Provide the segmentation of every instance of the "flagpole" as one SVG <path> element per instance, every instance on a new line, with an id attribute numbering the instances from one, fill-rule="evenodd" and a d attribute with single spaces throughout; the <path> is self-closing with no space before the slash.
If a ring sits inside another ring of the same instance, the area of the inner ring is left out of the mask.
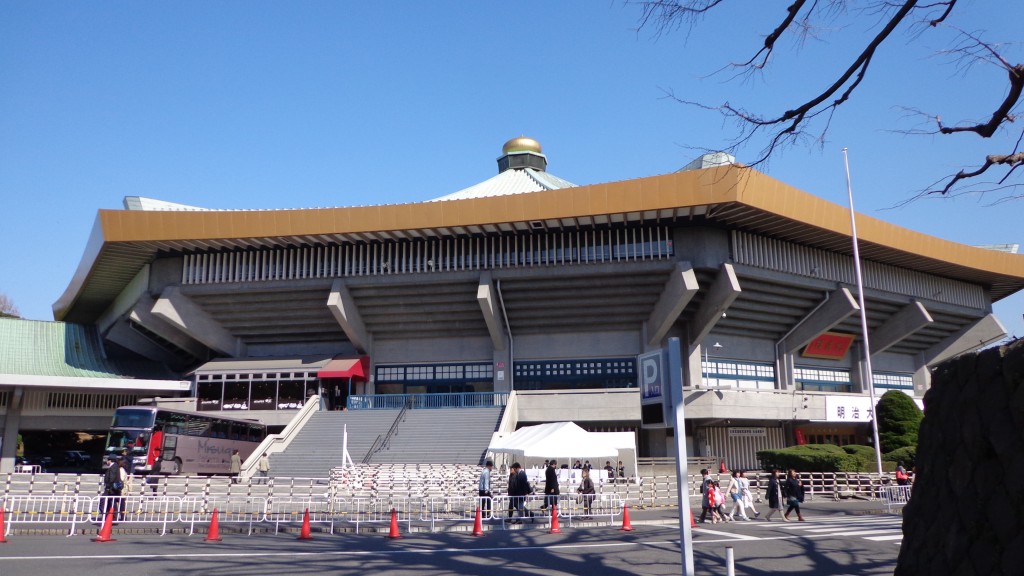
<path id="1" fill-rule="evenodd" d="M 873 381 L 873 374 L 870 351 L 862 270 L 857 232 L 847 148 L 843 147 L 842 151 L 844 158 L 851 226 L 852 245 L 861 321 L 864 361 L 864 370 L 861 375 L 862 385 L 867 387 L 870 395 L 872 429 L 877 469 L 880 479 L 883 472 L 878 427 L 877 407 Z"/>

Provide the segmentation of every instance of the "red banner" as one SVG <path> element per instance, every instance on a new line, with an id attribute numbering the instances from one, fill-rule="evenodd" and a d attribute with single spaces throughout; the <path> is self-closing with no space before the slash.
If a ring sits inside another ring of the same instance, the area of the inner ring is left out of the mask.
<path id="1" fill-rule="evenodd" d="M 840 360 L 845 356 L 855 337 L 855 335 L 827 332 L 820 335 L 808 344 L 801 355 L 807 357 Z"/>

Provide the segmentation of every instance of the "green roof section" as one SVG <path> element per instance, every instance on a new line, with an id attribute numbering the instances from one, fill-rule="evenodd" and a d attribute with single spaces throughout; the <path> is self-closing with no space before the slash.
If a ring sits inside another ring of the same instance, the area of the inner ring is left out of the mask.
<path id="1" fill-rule="evenodd" d="M 94 326 L 67 323 L 6 318 L 0 318 L 0 374 L 35 376 L 139 379 L 163 379 L 176 380 L 180 378 L 162 365 L 146 360 L 116 360 L 107 358 L 103 351 L 98 332 Z"/>

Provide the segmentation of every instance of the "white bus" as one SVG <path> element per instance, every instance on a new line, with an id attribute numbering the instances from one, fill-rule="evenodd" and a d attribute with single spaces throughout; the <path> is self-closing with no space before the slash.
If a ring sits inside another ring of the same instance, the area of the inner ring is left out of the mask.
<path id="1" fill-rule="evenodd" d="M 161 473 L 168 474 L 198 473 L 203 474 L 229 474 L 232 450 L 237 449 L 243 462 L 266 437 L 266 426 L 256 421 L 234 418 L 226 418 L 179 410 L 145 406 L 124 406 L 115 410 L 107 439 L 106 454 L 112 456 L 127 454 L 132 458 L 132 469 L 137 474 Z"/>

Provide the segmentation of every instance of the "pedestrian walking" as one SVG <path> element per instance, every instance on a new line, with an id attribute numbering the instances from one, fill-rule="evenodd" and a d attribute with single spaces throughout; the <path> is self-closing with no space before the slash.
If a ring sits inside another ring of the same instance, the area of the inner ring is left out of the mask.
<path id="1" fill-rule="evenodd" d="M 257 469 L 262 482 L 266 483 L 268 482 L 270 467 L 269 458 L 267 453 L 263 453 L 258 460 Z"/>
<path id="2" fill-rule="evenodd" d="M 711 504 L 709 496 L 712 496 L 710 492 L 713 485 L 713 481 L 709 474 L 709 470 L 705 468 L 700 471 L 702 476 L 701 485 L 700 487 L 702 511 L 699 520 L 700 523 L 705 523 L 708 515 L 711 511 Z"/>
<path id="3" fill-rule="evenodd" d="M 804 500 L 804 489 L 801 481 L 795 469 L 790 469 L 785 483 L 786 489 L 786 500 L 788 507 L 783 517 L 787 520 L 790 514 L 795 510 L 799 521 L 805 521 L 800 509 L 800 505 Z"/>
<path id="4" fill-rule="evenodd" d="M 559 492 L 559 487 L 557 471 L 557 461 L 553 459 L 548 462 L 548 466 L 545 471 L 545 488 L 544 486 L 545 500 L 544 505 L 540 508 L 545 510 L 549 507 L 553 507 L 557 505 Z"/>
<path id="5" fill-rule="evenodd" d="M 592 505 L 596 497 L 596 490 L 593 482 L 590 476 L 589 470 L 583 470 L 580 486 L 577 490 L 580 496 L 584 514 L 581 518 L 583 520 L 591 520 L 591 515 Z"/>
<path id="6" fill-rule="evenodd" d="M 781 513 L 784 501 L 782 491 L 782 484 L 780 481 L 778 469 L 773 469 L 769 480 L 766 495 L 769 511 L 766 515 L 766 521 L 770 521 L 772 516 L 776 513 Z M 783 521 L 788 521 L 787 517 L 783 516 Z"/>
<path id="7" fill-rule="evenodd" d="M 736 470 L 732 470 L 730 481 L 726 494 L 730 501 L 726 503 L 732 505 L 728 515 L 733 521 L 738 511 L 740 517 L 744 520 L 751 520 L 746 515 L 743 503 L 741 483 L 739 477 L 739 472 Z"/>
<path id="8" fill-rule="evenodd" d="M 492 503 L 491 476 L 493 469 L 493 461 L 486 460 L 480 475 L 478 485 L 478 495 L 480 498 L 480 505 L 482 517 L 487 518 L 492 518 Z"/>
<path id="9" fill-rule="evenodd" d="M 238 449 L 233 449 L 232 452 L 230 462 L 230 467 L 229 471 L 232 478 L 232 482 L 233 484 L 238 482 L 238 477 L 241 471 L 241 460 Z"/>
<path id="10" fill-rule="evenodd" d="M 738 476 L 740 483 L 740 491 L 742 498 L 741 505 L 745 512 L 746 508 L 749 508 L 753 513 L 755 518 L 760 517 L 760 512 L 757 511 L 754 505 L 754 499 L 753 494 L 750 488 L 750 482 L 745 475 L 745 471 L 741 470 L 738 472 Z"/>

